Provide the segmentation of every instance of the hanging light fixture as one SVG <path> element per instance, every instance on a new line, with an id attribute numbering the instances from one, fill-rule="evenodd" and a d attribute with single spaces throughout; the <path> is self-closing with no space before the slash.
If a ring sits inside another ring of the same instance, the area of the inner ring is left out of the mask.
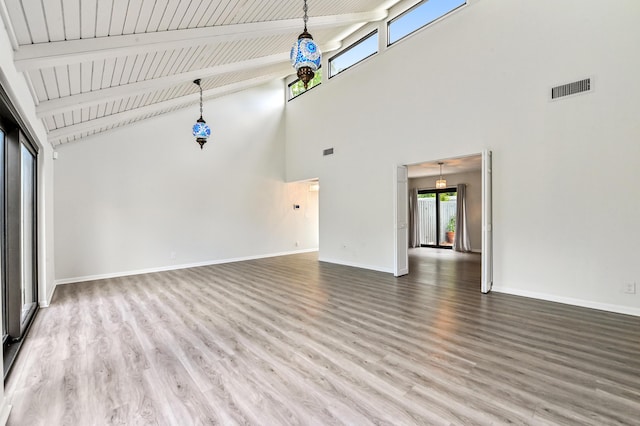
<path id="1" fill-rule="evenodd" d="M 297 76 L 303 83 L 306 90 L 308 88 L 308 84 L 313 78 L 321 63 L 321 51 L 313 40 L 313 38 L 307 30 L 308 13 L 307 1 L 305 0 L 303 8 L 304 14 L 304 29 L 293 46 L 290 53 L 290 58 L 292 66 L 297 70 Z"/>
<path id="2" fill-rule="evenodd" d="M 440 177 L 437 181 L 436 179 L 436 189 L 442 189 L 446 188 L 447 184 L 446 180 L 442 178 L 442 168 L 443 162 L 439 162 L 440 170 Z"/>
<path id="3" fill-rule="evenodd" d="M 202 116 L 203 110 L 202 91 L 200 78 L 193 81 L 199 87 L 200 99 L 200 117 L 193 126 L 192 131 L 194 137 L 196 137 L 196 142 L 200 144 L 201 150 L 206 142 L 211 133 L 211 129 L 206 123 Z"/>

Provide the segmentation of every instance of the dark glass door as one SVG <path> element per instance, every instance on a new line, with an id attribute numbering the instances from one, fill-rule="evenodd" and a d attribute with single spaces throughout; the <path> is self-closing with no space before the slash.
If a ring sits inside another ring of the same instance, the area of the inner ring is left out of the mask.
<path id="1" fill-rule="evenodd" d="M 7 300 L 6 283 L 6 246 L 5 209 L 5 137 L 5 130 L 0 126 L 0 283 L 2 302 L 2 336 L 3 348 L 8 337 L 7 327 L 8 319 L 6 305 L 5 301 Z"/>
<path id="2" fill-rule="evenodd" d="M 447 188 L 443 189 L 421 190 L 418 193 L 418 219 L 420 230 L 420 245 L 427 247 L 452 248 L 455 235 L 455 225 L 457 198 L 457 192 L 455 188 Z"/>
<path id="3" fill-rule="evenodd" d="M 20 337 L 23 335 L 29 320 L 35 309 L 37 301 L 36 274 L 36 201 L 36 158 L 26 145 L 21 143 L 21 151 L 20 155 L 21 165 L 21 183 L 20 187 L 21 203 L 20 221 L 21 229 L 21 246 L 22 250 L 21 257 L 20 302 L 21 309 L 20 316 Z"/>
<path id="4" fill-rule="evenodd" d="M 37 154 L 25 136 L 15 124 L 5 119 L 0 121 L 0 200 L 1 252 L 0 275 L 2 287 L 2 321 L 4 368 L 4 378 L 7 375 L 37 310 L 37 184 Z"/>

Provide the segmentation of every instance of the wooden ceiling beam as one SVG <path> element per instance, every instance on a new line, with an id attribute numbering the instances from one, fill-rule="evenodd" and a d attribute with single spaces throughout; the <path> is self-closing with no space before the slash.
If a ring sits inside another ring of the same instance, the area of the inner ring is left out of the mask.
<path id="1" fill-rule="evenodd" d="M 20 46 L 15 53 L 14 62 L 19 71 L 58 66 L 114 57 L 126 56 L 148 52 L 186 47 L 205 44 L 209 45 L 218 43 L 276 35 L 301 32 L 303 22 L 299 19 L 282 20 L 208 27 L 146 33 L 41 43 Z M 308 26 L 311 30 L 341 27 L 379 21 L 387 17 L 387 10 L 374 10 L 374 11 L 318 17 L 310 17 Z"/>
<path id="2" fill-rule="evenodd" d="M 113 125 L 124 123 L 152 114 L 158 114 L 176 108 L 198 103 L 199 99 L 199 93 L 194 93 L 189 95 L 171 99 L 167 101 L 155 103 L 147 106 L 118 113 L 53 130 L 48 133 L 48 140 L 54 146 L 60 143 L 61 141 L 70 137 L 79 136 L 85 133 L 95 131 L 99 131 Z M 270 81 L 288 76 L 291 73 L 289 64 L 276 71 L 262 76 L 219 87 L 209 90 L 203 91 L 203 99 L 211 99 L 263 84 Z"/>
<path id="3" fill-rule="evenodd" d="M 288 52 L 281 53 L 258 58 L 181 73 L 157 78 L 78 94 L 40 102 L 36 109 L 36 113 L 39 118 L 70 111 L 131 96 L 163 89 L 194 80 L 198 78 L 205 80 L 218 75 L 268 67 L 273 65 L 289 63 Z M 320 46 L 322 51 L 327 52 L 337 50 L 342 46 L 339 42 L 335 42 Z M 295 71 L 290 68 L 290 75 Z"/>

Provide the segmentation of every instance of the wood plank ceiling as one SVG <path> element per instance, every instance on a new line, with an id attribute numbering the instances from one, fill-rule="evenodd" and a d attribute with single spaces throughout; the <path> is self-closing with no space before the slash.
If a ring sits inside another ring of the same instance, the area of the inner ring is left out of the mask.
<path id="1" fill-rule="evenodd" d="M 301 0 L 0 0 L 0 11 L 15 51 L 14 60 L 17 69 L 24 73 L 32 92 L 38 117 L 44 121 L 50 143 L 55 146 L 161 114 L 190 106 L 198 102 L 198 89 L 193 80 L 201 77 L 205 99 L 223 95 L 274 79 L 280 79 L 294 73 L 288 60 L 289 49 L 303 28 Z M 343 39 L 367 23 L 385 19 L 389 8 L 400 0 L 309 0 L 309 30 L 325 53 L 339 48 Z"/>

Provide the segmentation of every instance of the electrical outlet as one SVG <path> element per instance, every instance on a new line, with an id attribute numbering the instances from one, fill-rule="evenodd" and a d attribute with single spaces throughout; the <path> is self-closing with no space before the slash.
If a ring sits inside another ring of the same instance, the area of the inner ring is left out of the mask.
<path id="1" fill-rule="evenodd" d="M 174 251 L 173 250 L 170 254 L 170 258 L 173 259 L 175 259 L 177 255 L 178 254 Z"/>
<path id="2" fill-rule="evenodd" d="M 628 294 L 636 294 L 636 283 L 631 281 L 627 282 L 625 282 L 623 286 L 623 293 Z"/>

